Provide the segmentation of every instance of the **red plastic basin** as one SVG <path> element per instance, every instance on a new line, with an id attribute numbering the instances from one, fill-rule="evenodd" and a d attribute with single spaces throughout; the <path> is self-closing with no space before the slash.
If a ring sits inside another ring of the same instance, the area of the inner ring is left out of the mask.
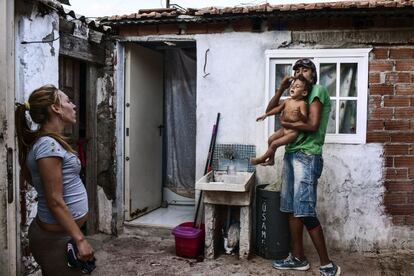
<path id="1" fill-rule="evenodd" d="M 198 255 L 203 253 L 205 235 L 204 224 L 201 225 L 201 228 L 193 228 L 193 222 L 185 222 L 175 227 L 172 231 L 172 233 L 175 237 L 175 241 L 176 255 L 181 257 L 190 258 L 196 258 Z"/>

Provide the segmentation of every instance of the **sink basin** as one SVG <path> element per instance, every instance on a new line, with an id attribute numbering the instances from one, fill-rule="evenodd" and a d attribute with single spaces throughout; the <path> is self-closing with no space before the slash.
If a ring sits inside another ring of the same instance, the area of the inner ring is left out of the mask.
<path id="1" fill-rule="evenodd" d="M 196 189 L 207 191 L 217 191 L 240 192 L 245 192 L 249 190 L 251 185 L 254 180 L 254 173 L 248 172 L 237 172 L 234 174 L 228 174 L 224 171 L 211 171 L 200 179 L 196 184 Z"/>

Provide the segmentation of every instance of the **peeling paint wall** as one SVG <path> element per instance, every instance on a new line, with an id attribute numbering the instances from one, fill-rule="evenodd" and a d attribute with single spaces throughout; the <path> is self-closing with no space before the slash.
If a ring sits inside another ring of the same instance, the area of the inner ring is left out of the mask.
<path id="1" fill-rule="evenodd" d="M 265 89 L 265 50 L 286 46 L 295 47 L 320 47 L 309 41 L 305 45 L 299 32 L 294 35 L 295 41 L 291 41 L 292 32 L 265 32 L 260 34 L 248 33 L 229 33 L 205 35 L 197 35 L 197 114 L 196 179 L 201 178 L 206 160 L 212 127 L 218 111 L 222 114 L 216 143 L 229 143 L 256 144 L 258 155 L 267 148 L 267 140 L 266 123 L 256 122 L 255 118 L 263 113 L 268 99 Z M 325 230 L 328 246 L 332 248 L 361 251 L 367 251 L 390 248 L 414 248 L 414 235 L 409 227 L 394 226 L 389 215 L 385 214 L 383 202 L 384 191 L 383 170 L 383 144 L 350 145 L 328 144 L 324 148 L 324 170 L 318 186 L 318 213 Z M 272 168 L 257 167 L 257 178 L 259 183 L 272 183 L 280 179 L 283 150 L 277 152 L 276 165 Z"/>
<path id="2" fill-rule="evenodd" d="M 32 43 L 22 44 L 22 42 L 32 42 L 50 40 L 58 37 L 59 16 L 55 13 L 46 14 L 46 15 L 40 13 L 35 6 L 26 5 L 24 11 L 20 11 L 20 15 L 16 17 L 16 27 L 17 31 L 15 44 L 16 46 L 16 100 L 21 103 L 28 99 L 31 92 L 35 89 L 45 84 L 52 84 L 58 87 L 58 64 L 59 40 L 49 43 Z M 27 217 L 23 218 L 23 222 L 21 228 L 21 236 L 22 252 L 27 252 L 26 247 L 28 246 L 27 231 L 32 219 L 36 216 L 37 210 L 36 192 L 32 186 L 28 185 L 24 185 L 20 187 L 24 192 L 25 198 L 21 198 L 23 205 L 21 210 L 27 210 Z M 23 256 L 23 265 L 22 270 L 28 273 L 36 271 L 38 267 L 31 256 Z"/>
<path id="3" fill-rule="evenodd" d="M 28 15 L 24 15 L 19 18 L 17 23 L 18 33 L 16 41 L 16 53 L 18 68 L 17 76 L 18 92 L 18 100 L 27 99 L 31 92 L 40 86 L 49 83 L 58 86 L 58 65 L 59 39 L 51 43 L 35 43 L 21 44 L 21 42 L 31 42 L 54 39 L 59 36 L 58 28 L 59 22 L 59 18 L 57 13 L 42 15 L 35 9 Z"/>
<path id="4" fill-rule="evenodd" d="M 97 183 L 102 189 L 98 188 L 98 202 L 99 230 L 109 234 L 117 234 L 116 220 L 117 218 L 116 211 L 116 186 L 115 173 L 116 169 L 115 154 L 115 145 L 116 141 L 115 134 L 115 118 L 114 95 L 114 64 L 116 61 L 116 57 L 114 53 L 114 46 L 109 40 L 107 44 L 105 65 L 102 76 L 97 79 L 97 153 L 99 161 L 97 165 Z"/>

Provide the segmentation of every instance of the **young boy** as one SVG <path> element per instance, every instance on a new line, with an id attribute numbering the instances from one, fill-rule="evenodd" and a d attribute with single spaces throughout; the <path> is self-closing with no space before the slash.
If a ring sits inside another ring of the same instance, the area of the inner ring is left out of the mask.
<path id="1" fill-rule="evenodd" d="M 291 98 L 286 100 L 268 112 L 256 119 L 256 121 L 263 121 L 266 117 L 280 113 L 284 120 L 291 123 L 299 121 L 307 122 L 307 106 L 305 100 L 308 94 L 312 88 L 312 84 L 303 75 L 299 75 L 296 77 L 292 78 L 292 84 L 289 93 Z M 265 154 L 259 157 L 251 159 L 251 164 L 254 165 L 262 164 L 264 166 L 274 165 L 274 155 L 278 147 L 282 146 L 294 141 L 297 137 L 299 133 L 297 130 L 281 128 L 269 137 L 268 142 L 269 147 Z"/>

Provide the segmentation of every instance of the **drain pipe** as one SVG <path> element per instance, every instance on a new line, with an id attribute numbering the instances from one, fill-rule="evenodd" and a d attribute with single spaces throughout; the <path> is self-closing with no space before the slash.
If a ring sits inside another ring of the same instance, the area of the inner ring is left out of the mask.
<path id="1" fill-rule="evenodd" d="M 166 8 L 170 8 L 170 0 L 166 0 Z"/>

